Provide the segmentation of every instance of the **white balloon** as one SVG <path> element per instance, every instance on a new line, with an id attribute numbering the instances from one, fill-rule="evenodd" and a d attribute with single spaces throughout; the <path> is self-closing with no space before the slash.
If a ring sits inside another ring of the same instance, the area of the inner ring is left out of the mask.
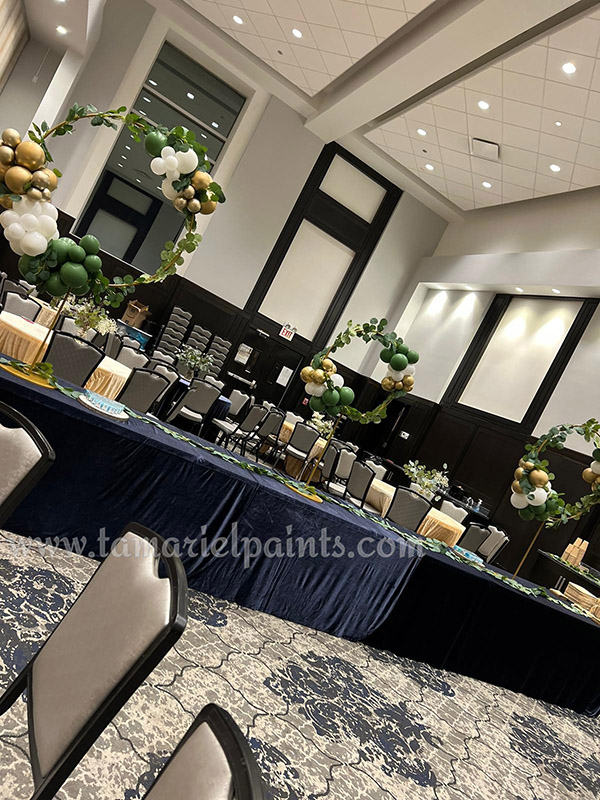
<path id="1" fill-rule="evenodd" d="M 340 387 L 344 385 L 344 380 L 342 376 L 338 373 L 335 373 L 332 377 L 331 375 L 331 380 L 335 387 L 339 388 Z"/>
<path id="2" fill-rule="evenodd" d="M 14 223 L 19 221 L 20 217 L 15 211 L 11 210 L 7 210 L 0 214 L 0 223 L 4 229 L 5 228 Z"/>
<path id="3" fill-rule="evenodd" d="M 162 191 L 165 197 L 170 200 L 174 200 L 177 197 L 178 193 L 173 187 L 170 180 L 166 178 L 162 181 L 161 187 Z"/>
<path id="4" fill-rule="evenodd" d="M 50 202 L 42 203 L 42 216 L 46 216 L 56 221 L 58 218 L 58 211 L 56 207 Z"/>
<path id="5" fill-rule="evenodd" d="M 174 181 L 179 179 L 180 177 L 180 173 L 178 169 L 174 169 L 176 170 L 167 170 L 166 175 L 167 179 L 171 181 Z"/>
<path id="6" fill-rule="evenodd" d="M 599 475 L 600 475 L 600 462 L 598 461 L 593 461 L 590 465 L 590 467 L 594 473 L 594 474 Z"/>
<path id="7" fill-rule="evenodd" d="M 58 229 L 50 238 L 52 240 L 58 239 L 60 236 Z"/>
<path id="8" fill-rule="evenodd" d="M 25 234 L 20 243 L 25 254 L 32 256 L 40 255 L 46 251 L 48 244 L 46 237 L 37 231 L 30 231 Z"/>
<path id="9" fill-rule="evenodd" d="M 36 219 L 37 224 L 37 228 L 48 240 L 52 237 L 57 230 L 57 224 L 55 220 L 48 216 L 43 215 Z"/>
<path id="10" fill-rule="evenodd" d="M 514 508 L 519 509 L 523 509 L 529 505 L 527 498 L 524 494 L 513 493 L 510 499 L 511 504 Z"/>
<path id="11" fill-rule="evenodd" d="M 161 156 L 164 160 L 165 159 L 169 157 L 175 156 L 175 151 L 173 147 L 169 146 L 165 146 L 162 150 L 161 152 Z"/>
<path id="12" fill-rule="evenodd" d="M 150 167 L 152 172 L 157 175 L 163 175 L 166 171 L 166 167 L 165 162 L 162 158 L 156 157 L 150 163 Z"/>
<path id="13" fill-rule="evenodd" d="M 526 495 L 527 500 L 528 504 L 535 507 L 541 505 L 547 501 L 548 496 L 544 488 L 538 487 L 533 492 Z"/>
<path id="14" fill-rule="evenodd" d="M 414 376 L 416 370 L 414 365 L 412 364 L 408 364 L 404 371 L 403 371 L 406 376 Z"/>
<path id="15" fill-rule="evenodd" d="M 27 198 L 24 198 L 18 203 L 16 207 L 19 214 L 24 214 L 29 213 L 35 216 L 39 216 L 42 212 L 42 204 L 38 201 L 32 201 Z"/>
<path id="16" fill-rule="evenodd" d="M 38 226 L 38 217 L 31 213 L 27 213 L 22 215 L 20 219 L 20 223 L 26 231 L 33 231 L 37 230 Z"/>
<path id="17" fill-rule="evenodd" d="M 13 252 L 20 256 L 24 255 L 24 250 L 22 249 L 20 241 L 15 240 L 10 242 L 10 246 Z"/>
<path id="18" fill-rule="evenodd" d="M 401 381 L 403 378 L 404 374 L 402 371 L 398 371 L 390 369 L 388 371 L 389 376 L 395 381 Z"/>
<path id="19" fill-rule="evenodd" d="M 324 384 L 314 384 L 315 388 L 313 390 L 313 396 L 321 398 L 322 396 L 328 387 Z"/>
<path id="20" fill-rule="evenodd" d="M 308 395 L 313 396 L 313 392 L 314 388 L 316 388 L 317 384 L 308 382 L 305 386 L 305 390 Z"/>
<path id="21" fill-rule="evenodd" d="M 25 234 L 25 230 L 19 222 L 15 222 L 8 226 L 5 230 L 5 236 L 9 241 L 20 240 Z"/>
<path id="22" fill-rule="evenodd" d="M 164 159 L 164 163 L 167 171 L 172 171 L 178 169 L 178 162 L 177 158 L 173 155 L 168 157 Z"/>
<path id="23" fill-rule="evenodd" d="M 191 147 L 188 151 L 184 152 L 181 151 L 176 153 L 176 158 L 178 163 L 178 167 L 181 173 L 189 173 L 195 171 L 198 165 L 198 156 Z"/>

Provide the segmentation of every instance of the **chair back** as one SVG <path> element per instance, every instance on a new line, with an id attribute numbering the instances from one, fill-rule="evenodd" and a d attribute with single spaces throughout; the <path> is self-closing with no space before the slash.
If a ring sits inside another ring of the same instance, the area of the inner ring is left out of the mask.
<path id="1" fill-rule="evenodd" d="M 284 417 L 283 413 L 278 410 L 269 410 L 265 409 L 266 415 L 256 431 L 256 435 L 261 439 L 267 439 L 270 435 L 278 439 L 279 432 L 283 423 Z M 256 406 L 256 408 L 264 408 L 264 406 Z"/>
<path id="2" fill-rule="evenodd" d="M 338 458 L 338 450 L 334 447 L 332 447 L 330 443 L 322 457 L 321 462 L 321 475 L 323 480 L 328 480 L 332 477 L 337 458 Z"/>
<path id="3" fill-rule="evenodd" d="M 137 368 L 133 370 L 118 397 L 118 401 L 128 407 L 143 413 L 147 412 L 160 395 L 167 389 L 170 384 L 168 378 L 151 370 Z"/>
<path id="4" fill-rule="evenodd" d="M 130 347 L 123 345 L 116 360 L 125 365 L 133 369 L 140 368 L 144 368 L 147 364 L 150 358 L 143 353 Z"/>
<path id="5" fill-rule="evenodd" d="M 140 350 L 141 346 L 140 341 L 124 334 L 122 338 L 123 345 L 131 348 L 135 350 Z"/>
<path id="6" fill-rule="evenodd" d="M 185 798 L 200 800 L 264 800 L 265 796 L 262 778 L 253 753 L 241 731 L 228 713 L 216 705 L 210 704 L 205 706 L 191 726 L 147 794 L 145 800 L 179 800 Z"/>
<path id="7" fill-rule="evenodd" d="M 458 542 L 459 546 L 476 554 L 480 547 L 490 536 L 490 532 L 488 529 L 476 524 L 471 524 Z"/>
<path id="8" fill-rule="evenodd" d="M 287 447 L 291 447 L 303 453 L 307 456 L 310 452 L 318 439 L 320 434 L 314 428 L 303 421 L 296 423 Z"/>
<path id="9" fill-rule="evenodd" d="M 249 395 L 246 394 L 235 388 L 231 393 L 229 397 L 231 404 L 228 414 L 228 416 L 236 416 L 240 412 L 243 407 L 249 400 Z"/>
<path id="10" fill-rule="evenodd" d="M 480 556 L 488 563 L 492 561 L 509 540 L 505 533 L 496 528 L 493 531 L 490 526 L 490 531 L 489 535 L 478 548 L 477 553 Z"/>
<path id="11" fill-rule="evenodd" d="M 85 333 L 81 333 L 73 318 L 69 317 L 63 317 L 60 326 L 60 330 L 91 342 L 95 339 L 97 332 L 96 330 L 92 328 L 88 329 Z M 98 343 L 94 342 L 99 347 L 102 349 Z"/>
<path id="12" fill-rule="evenodd" d="M 385 517 L 400 526 L 413 531 L 416 531 L 425 517 L 429 512 L 431 508 L 431 503 L 420 494 L 410 489 L 402 487 L 397 487 L 391 504 Z"/>
<path id="13" fill-rule="evenodd" d="M 222 381 L 217 380 L 215 376 L 208 374 L 210 375 L 206 375 L 205 380 L 210 383 L 216 387 L 221 391 L 224 387 L 225 383 Z"/>
<path id="14" fill-rule="evenodd" d="M 347 484 L 346 493 L 363 504 L 375 475 L 374 471 L 366 464 L 359 461 L 355 461 L 352 468 Z"/>
<path id="15" fill-rule="evenodd" d="M 104 358 L 104 354 L 101 350 L 85 340 L 62 331 L 55 331 L 44 358 L 45 362 L 52 364 L 54 375 L 69 381 L 78 386 L 83 387 L 100 362 Z"/>
<path id="16" fill-rule="evenodd" d="M 387 471 L 386 467 L 375 462 L 371 460 L 366 460 L 365 463 L 373 470 L 375 474 L 375 478 L 379 480 L 383 480 Z"/>
<path id="17" fill-rule="evenodd" d="M 29 291 L 25 290 L 20 284 L 15 282 L 8 278 L 6 273 L 2 272 L 4 273 L 0 273 L 3 277 L 0 283 L 0 288 L 3 296 L 4 295 L 9 292 L 13 292 L 23 297 L 27 297 L 29 295 Z M 29 288 L 32 289 L 31 285 Z"/>
<path id="18" fill-rule="evenodd" d="M 241 432 L 248 433 L 255 430 L 269 413 L 263 406 L 253 406 L 248 412 L 244 419 L 239 423 L 237 430 Z"/>
<path id="19" fill-rule="evenodd" d="M 358 445 L 348 442 L 343 442 L 344 446 L 349 449 L 353 451 L 354 453 L 358 453 L 359 449 L 360 449 Z"/>
<path id="20" fill-rule="evenodd" d="M 175 358 L 170 355 L 165 353 L 158 349 L 154 349 L 152 356 L 153 360 L 163 361 L 164 363 L 173 364 L 175 363 Z"/>
<path id="21" fill-rule="evenodd" d="M 106 343 L 104 349 L 105 353 L 107 356 L 116 360 L 119 353 L 122 347 L 122 340 L 118 333 L 112 332 L 108 333 Z"/>
<path id="22" fill-rule="evenodd" d="M 3 466 L 0 470 L 0 527 L 4 523 L 52 464 L 55 459 L 55 454 L 51 446 L 35 425 L 19 412 L 0 401 L 0 462 Z"/>
<path id="23" fill-rule="evenodd" d="M 220 389 L 217 387 L 201 379 L 195 379 L 192 383 L 188 394 L 185 396 L 181 405 L 196 413 L 202 414 L 206 414 L 220 395 Z"/>
<path id="24" fill-rule="evenodd" d="M 335 477 L 344 480 L 350 479 L 349 478 L 353 465 L 357 458 L 356 453 L 348 449 L 344 446 L 340 451 L 338 461 L 335 470 Z"/>
<path id="25" fill-rule="evenodd" d="M 26 687 L 28 692 L 28 721 L 31 761 L 36 797 L 53 797 L 104 729 L 179 638 L 187 623 L 187 581 L 181 561 L 158 535 L 132 522 L 126 528 L 76 601 L 32 660 L 0 700 L 0 710 L 10 707 Z M 159 577 L 159 565 L 162 561 L 167 577 Z"/>
<path id="26" fill-rule="evenodd" d="M 292 412 L 288 411 L 285 416 L 285 421 L 295 425 L 296 424 L 305 421 L 303 417 Z"/>
<path id="27" fill-rule="evenodd" d="M 41 304 L 34 300 L 23 296 L 15 291 L 9 291 L 5 293 L 4 304 L 4 310 L 34 322 L 42 308 Z"/>
<path id="28" fill-rule="evenodd" d="M 440 509 L 442 513 L 446 514 L 455 520 L 460 523 L 466 518 L 469 512 L 461 507 L 456 505 L 448 500 L 444 500 L 441 505 Z"/>
<path id="29" fill-rule="evenodd" d="M 157 400 L 161 400 L 169 388 L 179 377 L 179 375 L 176 370 L 169 368 L 169 366 L 160 362 L 154 362 L 151 360 L 146 367 L 167 378 L 168 384 L 163 391 L 157 398 Z"/>
<path id="30" fill-rule="evenodd" d="M 231 347 L 231 342 L 219 336 L 215 335 L 213 339 L 213 344 L 222 347 L 227 353 Z"/>

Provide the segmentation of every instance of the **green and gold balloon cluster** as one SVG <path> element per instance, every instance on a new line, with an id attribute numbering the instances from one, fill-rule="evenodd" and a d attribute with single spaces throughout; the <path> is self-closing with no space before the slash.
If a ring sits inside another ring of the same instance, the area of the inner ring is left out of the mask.
<path id="1" fill-rule="evenodd" d="M 344 386 L 344 379 L 337 371 L 337 367 L 329 357 L 320 359 L 320 365 L 315 368 L 307 366 L 302 369 L 300 375 L 305 384 L 305 391 L 310 397 L 309 406 L 313 411 L 324 413 L 331 417 L 335 418 L 341 413 L 343 408 L 351 405 L 355 397 L 355 393 L 350 387 Z"/>
<path id="2" fill-rule="evenodd" d="M 391 345 L 383 349 L 380 354 L 380 360 L 389 365 L 387 374 L 381 381 L 382 388 L 387 392 L 399 391 L 412 392 L 414 385 L 415 365 L 419 360 L 419 355 L 415 350 L 411 350 L 404 342 L 402 338 L 399 337 L 392 341 Z"/>

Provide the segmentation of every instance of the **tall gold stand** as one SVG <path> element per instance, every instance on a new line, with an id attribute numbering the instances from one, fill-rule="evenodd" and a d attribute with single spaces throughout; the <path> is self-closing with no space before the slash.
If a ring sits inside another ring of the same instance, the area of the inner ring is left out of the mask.
<path id="1" fill-rule="evenodd" d="M 529 554 L 540 534 L 543 528 L 545 523 L 543 521 L 538 528 L 524 555 L 521 560 L 515 572 L 512 577 L 516 578 L 520 570 Z"/>

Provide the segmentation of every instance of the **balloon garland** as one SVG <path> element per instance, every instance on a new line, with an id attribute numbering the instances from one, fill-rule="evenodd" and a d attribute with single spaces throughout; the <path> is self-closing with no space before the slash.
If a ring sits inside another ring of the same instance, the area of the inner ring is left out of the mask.
<path id="1" fill-rule="evenodd" d="M 303 368 L 300 375 L 305 384 L 305 391 L 311 398 L 309 404 L 312 410 L 324 413 L 333 418 L 339 418 L 340 413 L 361 424 L 378 423 L 387 416 L 387 407 L 392 400 L 399 398 L 412 391 L 414 386 L 415 365 L 419 359 L 418 353 L 410 349 L 395 332 L 383 333 L 387 323 L 386 319 L 371 318 L 370 322 L 356 325 L 350 320 L 345 330 L 338 334 L 332 345 L 314 356 L 310 365 Z M 389 396 L 372 411 L 362 412 L 352 406 L 355 396 L 354 391 L 349 387 L 344 386 L 344 380 L 329 356 L 347 344 L 355 337 L 361 338 L 366 342 L 377 341 L 384 346 L 380 353 L 381 360 L 388 365 L 388 371 L 380 385 Z"/>

